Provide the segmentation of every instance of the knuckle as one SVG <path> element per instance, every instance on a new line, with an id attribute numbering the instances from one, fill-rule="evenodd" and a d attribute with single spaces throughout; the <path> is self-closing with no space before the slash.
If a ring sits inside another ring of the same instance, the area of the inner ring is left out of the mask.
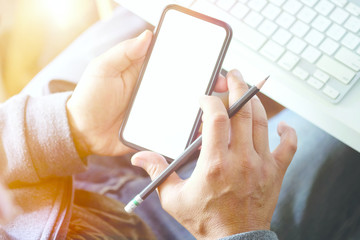
<path id="1" fill-rule="evenodd" d="M 243 149 L 239 157 L 240 157 L 240 159 L 241 167 L 245 170 L 243 171 L 248 171 L 255 172 L 262 169 L 263 165 L 263 161 L 261 159 L 257 154 L 254 149 L 249 149 L 251 148 L 247 147 Z"/>
<path id="2" fill-rule="evenodd" d="M 295 153 L 297 150 L 297 143 L 293 141 L 289 141 L 288 145 L 289 149 L 289 151 L 292 151 L 290 152 Z"/>
<path id="3" fill-rule="evenodd" d="M 207 120 L 212 123 L 217 125 L 218 124 L 225 124 L 229 122 L 229 118 L 227 114 L 224 112 L 217 112 L 215 113 L 210 115 Z"/>
<path id="4" fill-rule="evenodd" d="M 237 92 L 243 92 L 248 90 L 248 85 L 243 81 L 235 81 L 233 86 L 233 90 L 235 90 Z"/>
<path id="5" fill-rule="evenodd" d="M 293 128 L 289 127 L 287 131 L 288 131 L 288 137 L 286 138 L 285 139 L 286 142 L 285 142 L 289 150 L 289 151 L 294 152 L 298 151 L 297 150 L 297 139 L 296 132 Z"/>
<path id="6" fill-rule="evenodd" d="M 255 163 L 252 161 L 250 160 L 252 159 L 243 159 L 241 162 L 241 166 L 244 171 L 253 171 L 256 167 Z"/>
<path id="7" fill-rule="evenodd" d="M 256 127 L 264 128 L 267 129 L 268 127 L 268 123 L 267 119 L 261 118 L 255 118 L 257 119 L 253 119 L 253 125 Z"/>
<path id="8" fill-rule="evenodd" d="M 214 179 L 218 179 L 221 178 L 225 170 L 223 165 L 219 162 L 217 163 L 211 164 L 208 168 L 206 172 L 206 179 L 212 181 L 214 181 Z"/>
<path id="9" fill-rule="evenodd" d="M 252 119 L 252 113 L 249 109 L 245 108 L 241 109 L 241 110 L 237 112 L 235 116 L 238 118 L 245 119 Z"/>

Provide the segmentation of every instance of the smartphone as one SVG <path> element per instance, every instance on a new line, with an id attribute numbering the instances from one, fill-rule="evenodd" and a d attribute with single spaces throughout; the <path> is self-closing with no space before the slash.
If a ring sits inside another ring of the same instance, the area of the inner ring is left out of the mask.
<path id="1" fill-rule="evenodd" d="M 120 139 L 125 145 L 138 150 L 150 150 L 161 154 L 170 160 L 179 156 L 196 137 L 201 121 L 201 111 L 199 107 L 199 98 L 206 94 L 211 95 L 232 36 L 232 31 L 229 25 L 221 21 L 177 5 L 169 5 L 164 9 L 147 54 L 124 121 L 120 130 Z"/>

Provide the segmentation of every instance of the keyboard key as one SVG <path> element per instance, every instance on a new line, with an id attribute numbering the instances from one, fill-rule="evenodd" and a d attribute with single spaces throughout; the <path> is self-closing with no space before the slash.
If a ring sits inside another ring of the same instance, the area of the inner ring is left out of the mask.
<path id="1" fill-rule="evenodd" d="M 292 26 L 290 29 L 290 32 L 297 36 L 301 38 L 307 33 L 310 28 L 309 26 L 300 21 L 296 21 Z"/>
<path id="2" fill-rule="evenodd" d="M 265 6 L 267 3 L 267 1 L 265 0 L 251 0 L 250 2 L 249 0 L 248 6 L 252 9 L 258 12 L 262 10 Z"/>
<path id="3" fill-rule="evenodd" d="M 325 16 L 326 16 L 332 11 L 335 6 L 335 5 L 327 1 L 323 0 L 322 0 L 315 6 L 315 10 L 321 14 Z"/>
<path id="4" fill-rule="evenodd" d="M 279 65 L 286 70 L 290 70 L 297 64 L 300 59 L 299 57 L 294 54 L 290 52 L 286 52 L 280 59 L 278 62 Z"/>
<path id="5" fill-rule="evenodd" d="M 229 11 L 232 6 L 236 3 L 236 0 L 218 0 L 216 3 L 216 5 L 223 9 L 223 10 L 228 11 Z"/>
<path id="6" fill-rule="evenodd" d="M 307 81 L 308 84 L 316 89 L 320 89 L 324 84 L 324 83 L 320 81 L 313 77 L 309 77 L 309 79 Z"/>
<path id="7" fill-rule="evenodd" d="M 328 38 L 324 40 L 320 46 L 319 49 L 329 55 L 331 55 L 338 49 L 339 45 L 338 43 L 329 38 Z"/>
<path id="8" fill-rule="evenodd" d="M 355 17 L 351 16 L 346 22 L 344 26 L 346 28 L 355 33 L 357 33 L 359 31 L 360 27 L 360 19 Z"/>
<path id="9" fill-rule="evenodd" d="M 306 43 L 302 40 L 296 37 L 293 37 L 289 43 L 287 44 L 287 48 L 296 54 L 300 54 L 302 52 L 306 45 Z"/>
<path id="10" fill-rule="evenodd" d="M 302 0 L 302 2 L 310 7 L 314 6 L 317 1 L 318 0 Z"/>
<path id="11" fill-rule="evenodd" d="M 356 52 L 360 55 L 360 46 L 358 47 Z"/>
<path id="12" fill-rule="evenodd" d="M 306 60 L 310 63 L 312 63 L 316 62 L 317 59 L 321 56 L 321 52 L 315 48 L 311 46 L 308 46 L 303 52 L 301 56 L 302 58 Z"/>
<path id="13" fill-rule="evenodd" d="M 205 1 L 195 1 L 192 6 L 193 9 L 207 14 L 226 21 L 232 26 L 233 30 L 233 37 L 237 40 L 251 48 L 256 51 L 265 43 L 266 39 L 262 34 L 256 31 L 231 15 L 223 11 L 219 11 L 219 8 L 212 4 Z M 203 10 L 206 9 L 206 11 Z"/>
<path id="14" fill-rule="evenodd" d="M 241 19 L 249 12 L 249 8 L 247 6 L 240 3 L 238 3 L 230 10 L 230 14 L 231 14 L 237 18 Z"/>
<path id="15" fill-rule="evenodd" d="M 272 4 L 268 4 L 264 9 L 262 12 L 262 15 L 267 18 L 271 20 L 273 20 L 278 16 L 281 11 L 282 10 L 278 7 Z"/>
<path id="16" fill-rule="evenodd" d="M 257 50 L 263 45 L 266 40 L 264 36 L 250 28 L 240 22 L 238 23 L 230 25 L 232 26 L 239 31 L 234 32 L 234 38 L 235 38 L 249 47 L 256 51 Z"/>
<path id="17" fill-rule="evenodd" d="M 190 7 L 191 3 L 192 5 L 193 0 L 184 0 L 186 1 L 180 0 L 176 0 L 172 1 L 172 3 L 180 5 L 186 7 Z"/>
<path id="18" fill-rule="evenodd" d="M 310 8 L 305 6 L 305 7 L 301 9 L 299 13 L 297 15 L 298 18 L 306 23 L 310 23 L 314 18 L 316 16 L 316 12 Z"/>
<path id="19" fill-rule="evenodd" d="M 300 9 L 303 5 L 298 1 L 294 0 L 288 0 L 283 6 L 283 10 L 284 10 L 293 15 L 295 15 Z"/>
<path id="20" fill-rule="evenodd" d="M 284 12 L 276 19 L 276 23 L 285 28 L 286 29 L 290 27 L 295 20 L 295 17 L 285 12 Z"/>
<path id="21" fill-rule="evenodd" d="M 303 80 L 305 80 L 309 75 L 309 73 L 305 70 L 302 68 L 298 66 L 292 71 L 293 74 Z"/>
<path id="22" fill-rule="evenodd" d="M 274 4 L 275 5 L 280 6 L 286 1 L 284 0 L 270 0 L 268 1 Z"/>
<path id="23" fill-rule="evenodd" d="M 272 39 L 281 45 L 284 45 L 291 39 L 292 35 L 292 34 L 282 28 L 279 28 L 276 32 L 272 37 Z"/>
<path id="24" fill-rule="evenodd" d="M 331 75 L 344 84 L 348 84 L 353 78 L 355 76 L 355 72 L 342 64 L 339 62 L 325 55 L 322 55 L 318 62 L 316 64 L 317 67 L 323 71 Z"/>
<path id="25" fill-rule="evenodd" d="M 356 16 L 359 16 L 360 14 L 360 7 L 355 4 L 351 2 L 350 2 L 346 5 L 345 9 L 351 13 Z"/>
<path id="26" fill-rule="evenodd" d="M 360 40 L 360 38 L 352 33 L 349 32 L 349 34 L 348 32 L 341 42 L 342 44 L 351 49 L 355 49 L 355 47 L 359 44 Z"/>
<path id="27" fill-rule="evenodd" d="M 315 78 L 323 82 L 324 83 L 325 83 L 329 80 L 330 76 L 322 71 L 320 70 L 316 70 L 313 75 Z"/>
<path id="28" fill-rule="evenodd" d="M 281 55 L 285 50 L 283 47 L 276 43 L 271 40 L 267 42 L 260 51 L 261 54 L 266 57 L 273 61 L 276 61 Z"/>
<path id="29" fill-rule="evenodd" d="M 328 29 L 328 31 L 326 33 L 328 36 L 337 41 L 346 33 L 346 30 L 340 26 L 335 23 Z"/>
<path id="30" fill-rule="evenodd" d="M 346 5 L 347 1 L 348 0 L 330 0 L 338 6 L 343 7 Z"/>
<path id="31" fill-rule="evenodd" d="M 324 38 L 324 34 L 323 34 L 318 31 L 314 29 L 311 29 L 313 30 L 309 30 L 311 31 L 306 35 L 305 40 L 306 41 L 312 45 L 314 46 L 318 46 L 320 43 Z"/>
<path id="32" fill-rule="evenodd" d="M 277 25 L 273 23 L 273 22 L 266 19 L 261 23 L 261 24 L 258 29 L 258 31 L 262 33 L 267 36 L 268 36 L 272 35 L 277 28 Z"/>
<path id="33" fill-rule="evenodd" d="M 253 12 L 251 12 L 245 17 L 244 22 L 250 26 L 254 28 L 256 28 L 260 23 L 263 19 L 263 18 L 259 13 L 255 12 L 251 11 Z"/>
<path id="34" fill-rule="evenodd" d="M 335 58 L 341 62 L 355 71 L 360 71 L 360 55 L 357 54 L 343 47 L 336 53 Z"/>
<path id="35" fill-rule="evenodd" d="M 339 92 L 335 89 L 328 85 L 326 85 L 322 91 L 328 96 L 333 99 L 335 99 L 339 96 Z"/>
<path id="36" fill-rule="evenodd" d="M 313 27 L 321 32 L 323 32 L 330 26 L 331 22 L 330 20 L 321 15 L 320 15 L 315 18 L 315 19 L 311 24 Z"/>
<path id="37" fill-rule="evenodd" d="M 348 18 L 349 14 L 349 13 L 340 8 L 337 8 L 331 13 L 330 18 L 330 19 L 339 24 L 341 24 Z"/>

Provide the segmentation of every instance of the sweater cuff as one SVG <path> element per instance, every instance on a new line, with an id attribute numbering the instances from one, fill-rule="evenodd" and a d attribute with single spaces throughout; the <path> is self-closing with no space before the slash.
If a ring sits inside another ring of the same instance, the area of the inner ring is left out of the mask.
<path id="1" fill-rule="evenodd" d="M 241 233 L 223 238 L 219 239 L 222 240 L 255 240 L 253 239 L 260 240 L 278 240 L 278 238 L 275 232 L 268 230 L 260 230 L 256 231 L 252 231 L 250 232 Z"/>
<path id="2" fill-rule="evenodd" d="M 27 102 L 25 119 L 27 132 L 26 133 L 26 137 L 33 163 L 39 178 L 64 176 L 68 176 L 86 169 L 86 165 L 79 156 L 76 150 L 68 122 L 66 107 L 66 103 L 71 95 L 71 92 L 67 92 L 63 93 L 53 94 L 38 98 L 29 97 Z"/>

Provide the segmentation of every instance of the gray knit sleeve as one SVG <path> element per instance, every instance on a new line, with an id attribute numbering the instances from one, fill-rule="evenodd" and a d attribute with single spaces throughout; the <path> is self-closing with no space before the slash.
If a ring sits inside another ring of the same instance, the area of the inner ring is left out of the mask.
<path id="1" fill-rule="evenodd" d="M 66 107 L 66 103 L 71 94 L 70 92 L 66 92 L 35 98 L 29 96 L 21 95 L 16 96 L 10 99 L 0 107 L 0 135 L 1 139 L 0 148 L 0 170 L 8 184 L 15 183 L 35 183 L 45 178 L 54 177 L 70 176 L 78 172 L 86 169 L 86 164 L 79 156 L 74 145 L 68 122 Z"/>
<path id="2" fill-rule="evenodd" d="M 260 230 L 258 231 L 253 231 L 249 232 L 241 233 L 223 238 L 219 239 L 222 240 L 278 240 L 276 233 L 272 231 L 266 230 Z"/>

